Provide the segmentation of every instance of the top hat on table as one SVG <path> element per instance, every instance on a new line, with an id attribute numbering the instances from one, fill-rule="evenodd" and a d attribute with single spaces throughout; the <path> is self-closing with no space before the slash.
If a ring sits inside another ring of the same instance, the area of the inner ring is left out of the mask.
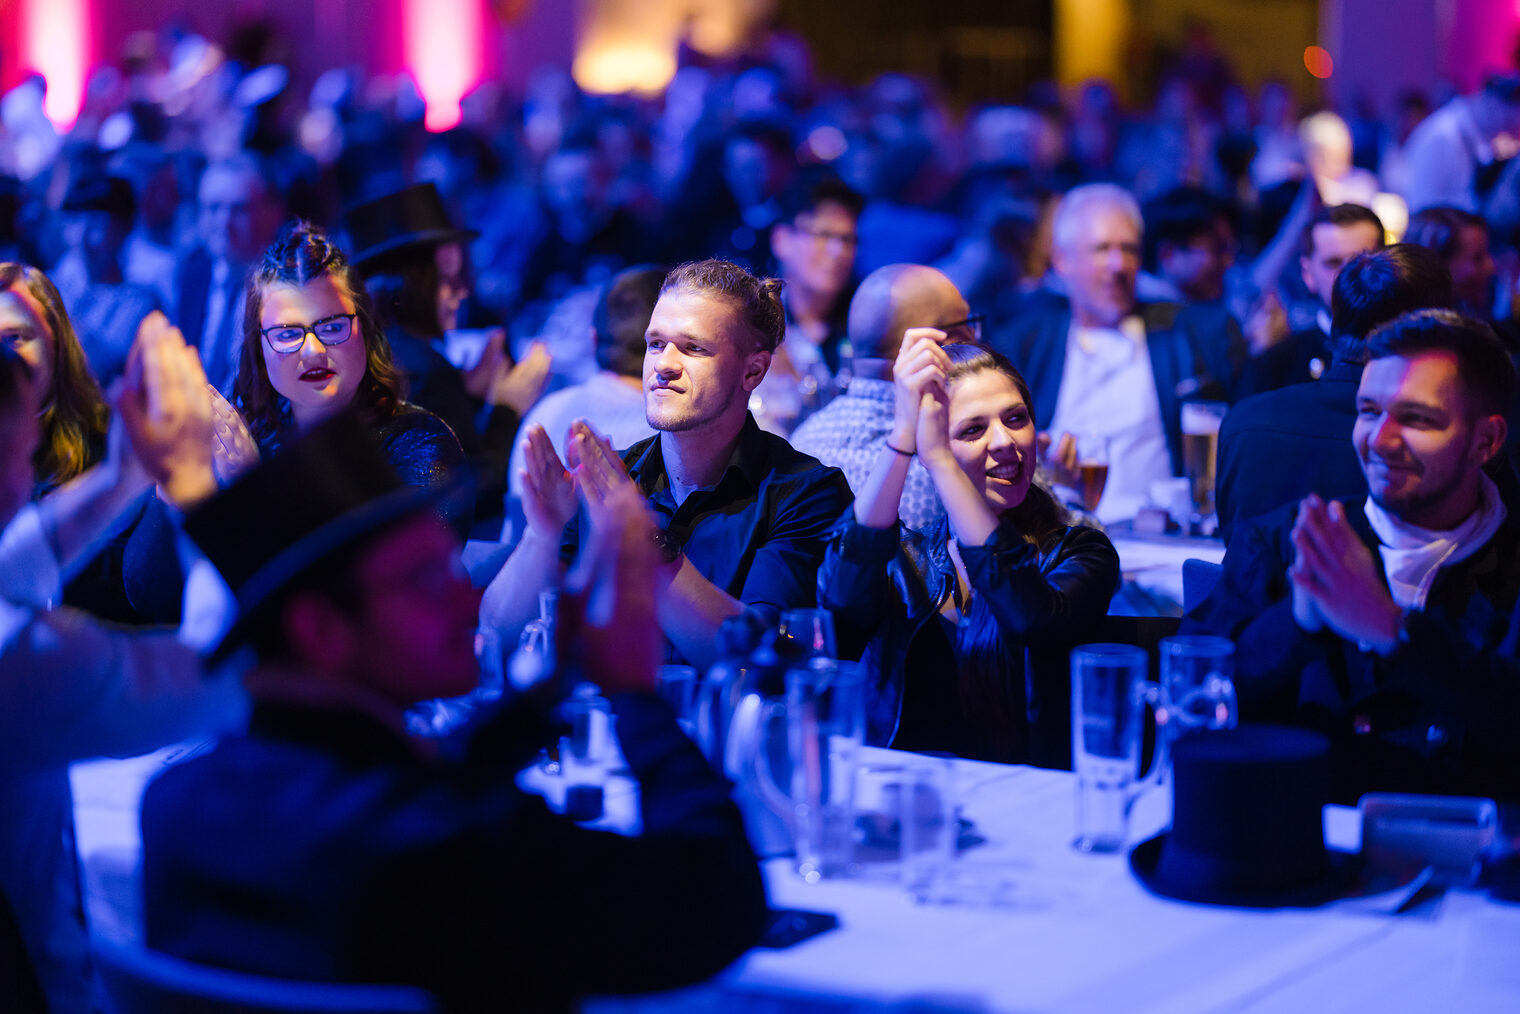
<path id="1" fill-rule="evenodd" d="M 343 225 L 355 249 L 351 261 L 357 267 L 366 267 L 387 256 L 412 249 L 433 247 L 452 242 L 466 242 L 478 236 L 476 231 L 458 228 L 452 221 L 434 184 L 430 182 L 409 186 L 401 190 L 350 207 L 342 213 Z"/>
<path id="2" fill-rule="evenodd" d="M 421 487 L 404 484 L 386 461 L 373 435 L 353 413 L 341 412 L 266 459 L 186 515 L 184 529 L 214 565 L 232 591 L 238 606 L 237 619 L 211 656 L 215 665 L 245 643 L 257 611 L 312 568 L 329 564 L 334 553 L 442 501 L 457 490 L 453 485 Z"/>
<path id="3" fill-rule="evenodd" d="M 1355 856 L 1328 850 L 1324 844 L 1322 811 L 1330 796 L 1329 745 L 1324 737 L 1309 730 L 1255 724 L 1231 730 L 1203 731 L 1179 738 L 1172 750 L 1174 804 L 1172 829 L 1136 846 L 1130 853 L 1130 868 L 1148 891 L 1182 901 L 1257 908 L 1320 905 L 1348 892 L 1359 866 Z"/>

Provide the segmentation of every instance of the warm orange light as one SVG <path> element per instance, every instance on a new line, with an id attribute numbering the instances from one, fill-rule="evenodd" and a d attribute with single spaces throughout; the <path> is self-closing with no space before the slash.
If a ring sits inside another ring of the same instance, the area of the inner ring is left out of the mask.
<path id="1" fill-rule="evenodd" d="M 482 66 L 481 48 L 484 40 L 484 20 L 481 0 L 406 0 L 404 21 L 405 61 L 426 104 L 425 125 L 429 131 L 443 131 L 458 125 L 462 117 L 460 101 L 480 81 Z"/>
<path id="2" fill-rule="evenodd" d="M 1332 58 L 1328 51 L 1319 46 L 1308 46 L 1304 54 L 1304 61 L 1306 68 L 1311 75 L 1320 79 L 1327 79 L 1332 75 L 1334 63 Z"/>
<path id="3" fill-rule="evenodd" d="M 60 131 L 73 126 L 82 105 L 91 34 L 87 0 L 22 0 L 21 60 L 24 65 L 42 74 L 47 83 L 44 112 Z"/>
<path id="4" fill-rule="evenodd" d="M 572 74 L 577 84 L 584 90 L 593 94 L 654 93 L 666 87 L 675 76 L 676 62 L 673 45 L 663 46 L 652 40 L 626 38 L 592 40 L 583 45 L 573 61 Z"/>

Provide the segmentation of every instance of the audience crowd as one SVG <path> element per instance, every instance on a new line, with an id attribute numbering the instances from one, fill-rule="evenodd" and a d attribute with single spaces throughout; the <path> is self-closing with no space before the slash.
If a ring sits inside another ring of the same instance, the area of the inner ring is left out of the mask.
<path id="1" fill-rule="evenodd" d="M 88 948 L 71 840 L 68 762 L 218 735 L 219 743 L 150 786 L 143 807 L 147 944 L 189 959 L 282 977 L 419 983 L 459 1010 L 567 1006 L 578 993 L 663 989 L 712 974 L 754 943 L 764 927 L 764 891 L 738 808 L 653 687 L 659 661 L 710 667 L 727 652 L 735 616 L 771 628 L 789 608 L 832 610 L 841 652 L 867 669 L 866 742 L 1005 762 L 1071 766 L 1069 649 L 1096 637 L 1124 585 L 1109 526 L 1146 514 L 1206 526 L 1209 503 L 1175 515 L 1201 407 L 1218 429 L 1216 519 L 1229 544 L 1219 583 L 1182 624 L 1239 641 L 1241 718 L 1309 725 L 1330 739 L 1339 799 L 1376 789 L 1520 795 L 1520 563 L 1515 532 L 1520 169 L 1520 73 L 1494 73 L 1468 93 L 1407 94 L 1396 117 L 1304 105 L 1285 83 L 1239 86 L 1219 61 L 1166 76 L 1149 107 L 1126 109 L 1102 80 L 954 111 L 932 83 L 893 73 L 851 89 L 823 82 L 764 43 L 733 64 L 688 58 L 658 96 L 591 96 L 562 67 L 538 70 L 518 96 L 488 81 L 465 99 L 461 125 L 431 134 L 411 82 L 333 69 L 303 92 L 247 32 L 232 51 L 173 26 L 92 78 L 78 123 L 60 136 L 41 115 L 41 82 L 22 83 L 0 113 L 0 798 L 20 819 L 0 842 L 0 1008 L 70 1014 L 91 1009 Z M 642 835 L 623 839 L 586 830 L 518 788 L 512 774 L 557 740 L 555 704 L 583 680 L 602 687 L 641 794 Z M 407 709 L 477 689 L 479 643 L 514 645 L 558 591 L 552 675 L 438 737 L 417 736 Z M 472 589 L 457 550 L 466 536 L 500 547 Z M 511 976 L 491 975 L 504 951 L 521 957 Z"/>

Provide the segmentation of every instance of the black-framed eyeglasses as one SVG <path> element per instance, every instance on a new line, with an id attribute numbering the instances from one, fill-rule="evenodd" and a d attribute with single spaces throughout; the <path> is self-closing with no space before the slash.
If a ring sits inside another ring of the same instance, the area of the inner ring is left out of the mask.
<path id="1" fill-rule="evenodd" d="M 981 344 L 983 340 L 983 333 L 984 315 L 973 315 L 963 320 L 942 325 L 938 328 L 945 333 L 950 341 L 955 342 Z"/>
<path id="2" fill-rule="evenodd" d="M 260 330 L 271 350 L 280 355 L 292 354 L 301 348 L 308 333 L 312 334 L 325 346 L 334 346 L 347 341 L 353 334 L 357 313 L 347 313 L 329 316 L 309 324 L 281 324 Z"/>

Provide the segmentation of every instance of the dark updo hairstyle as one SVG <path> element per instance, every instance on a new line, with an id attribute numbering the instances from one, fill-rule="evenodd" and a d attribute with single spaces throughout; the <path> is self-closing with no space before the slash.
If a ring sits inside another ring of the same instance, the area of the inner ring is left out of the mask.
<path id="1" fill-rule="evenodd" d="M 724 298 L 734 305 L 746 326 L 753 334 L 759 351 L 773 352 L 780 346 L 786 331 L 785 312 L 780 297 L 784 282 L 775 278 L 759 278 L 741 266 L 727 261 L 710 259 L 680 264 L 669 273 L 660 289 L 660 296 L 672 292 L 691 292 Z"/>
<path id="2" fill-rule="evenodd" d="M 294 426 L 287 400 L 272 388 L 263 356 L 261 322 L 264 290 L 276 285 L 302 286 L 326 275 L 352 300 L 356 314 L 357 337 L 365 344 L 366 372 L 355 394 L 353 405 L 364 419 L 377 420 L 395 415 L 404 396 L 401 377 L 393 363 L 390 347 L 359 276 L 342 251 L 320 227 L 298 219 L 284 227 L 248 280 L 238 374 L 234 384 L 234 399 L 261 448 Z"/>
<path id="3" fill-rule="evenodd" d="M 37 483 L 35 493 L 39 497 L 84 472 L 103 456 L 110 417 L 109 408 L 91 371 L 59 292 L 45 273 L 38 268 L 15 262 L 0 263 L 0 291 L 18 288 L 28 293 L 42 309 L 42 321 L 52 336 L 50 389 L 41 395 L 40 443 L 33 459 L 33 473 Z"/>
<path id="4" fill-rule="evenodd" d="M 1061 536 L 1070 523 L 1067 512 L 1051 494 L 1032 479 L 1023 502 L 1008 510 L 1024 539 L 1044 552 Z M 952 392 L 956 382 L 968 376 L 988 371 L 1000 373 L 1012 381 L 1023 400 L 1031 418 L 1035 415 L 1031 391 L 1021 373 L 1005 356 L 986 347 L 972 344 L 951 343 L 942 346 L 952 365 L 946 377 Z"/>

